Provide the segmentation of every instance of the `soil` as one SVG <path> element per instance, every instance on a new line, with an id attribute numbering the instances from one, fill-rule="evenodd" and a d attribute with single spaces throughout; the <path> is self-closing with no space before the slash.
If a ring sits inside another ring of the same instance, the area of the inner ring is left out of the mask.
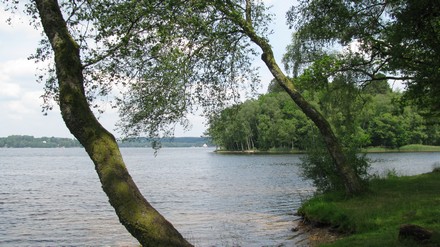
<path id="1" fill-rule="evenodd" d="M 297 244 L 300 246 L 309 246 L 313 247 L 318 246 L 321 244 L 328 243 L 335 241 L 343 237 L 343 234 L 339 233 L 335 231 L 331 227 L 319 225 L 315 225 L 308 222 L 299 221 L 297 227 L 291 230 L 293 231 L 297 231 L 299 235 L 303 235 L 308 236 L 301 239 Z"/>

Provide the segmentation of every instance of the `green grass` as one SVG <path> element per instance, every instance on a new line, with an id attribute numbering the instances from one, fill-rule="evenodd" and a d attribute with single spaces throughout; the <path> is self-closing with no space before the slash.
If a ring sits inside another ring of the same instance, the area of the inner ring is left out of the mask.
<path id="1" fill-rule="evenodd" d="M 365 152 L 370 153 L 375 153 L 396 152 L 440 152 L 440 146 L 433 146 L 417 144 L 412 144 L 410 145 L 406 145 L 396 149 L 381 147 L 368 147 L 362 150 Z"/>
<path id="2" fill-rule="evenodd" d="M 440 146 L 432 146 L 417 144 L 413 144 L 407 145 L 395 149 L 382 147 L 368 147 L 363 149 L 362 151 L 368 153 L 382 153 L 405 152 L 440 152 Z M 306 152 L 303 150 L 301 150 L 286 148 L 272 148 L 268 150 L 254 150 L 236 151 L 220 150 L 216 150 L 217 153 L 226 154 L 301 154 Z"/>
<path id="3" fill-rule="evenodd" d="M 432 146 L 416 144 L 411 144 L 413 145 L 408 145 L 400 147 L 399 150 L 405 152 L 440 152 L 440 146 Z"/>
<path id="4" fill-rule="evenodd" d="M 346 199 L 343 194 L 331 193 L 316 196 L 307 202 L 299 209 L 299 213 L 309 220 L 330 225 L 338 231 L 349 234 L 342 239 L 323 246 L 415 246 L 415 243 L 398 241 L 398 232 L 401 224 L 414 224 L 419 225 L 435 232 L 432 243 L 424 246 L 440 246 L 440 172 L 433 172 L 428 174 L 406 177 L 390 177 L 386 179 L 374 179 L 370 185 L 370 191 L 360 196 Z"/>

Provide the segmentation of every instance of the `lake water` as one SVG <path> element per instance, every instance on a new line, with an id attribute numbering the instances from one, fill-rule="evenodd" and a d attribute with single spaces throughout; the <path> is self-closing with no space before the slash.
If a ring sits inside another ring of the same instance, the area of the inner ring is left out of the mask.
<path id="1" fill-rule="evenodd" d="M 161 149 L 156 157 L 151 149 L 128 149 L 121 149 L 126 163 L 133 178 L 148 201 L 157 209 L 191 242 L 197 246 L 297 246 L 306 243 L 291 230 L 296 224 L 297 217 L 293 215 L 301 202 L 312 194 L 314 190 L 308 181 L 303 181 L 298 175 L 299 155 L 224 155 L 213 153 L 213 149 L 191 148 Z M 137 241 L 121 226 L 102 189 L 92 163 L 82 149 L 0 149 L 0 246 L 138 246 Z M 374 154 L 369 156 L 374 160 L 380 161 L 373 164 L 372 172 L 381 173 L 392 168 L 400 175 L 411 175 L 431 171 L 434 163 L 440 161 L 439 153 L 406 153 L 404 154 Z"/>

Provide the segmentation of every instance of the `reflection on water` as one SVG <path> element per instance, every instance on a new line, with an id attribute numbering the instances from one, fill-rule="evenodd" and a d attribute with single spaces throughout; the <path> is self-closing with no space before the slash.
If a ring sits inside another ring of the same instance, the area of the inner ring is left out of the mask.
<path id="1" fill-rule="evenodd" d="M 299 178 L 297 165 L 299 161 L 299 155 L 221 155 L 213 153 L 211 149 L 195 149 L 162 149 L 155 158 L 151 149 L 123 149 L 124 158 L 131 174 L 145 196 L 185 237 L 198 246 L 295 246 L 298 240 L 290 229 L 294 226 L 297 218 L 294 213 L 302 201 L 314 192 L 309 183 Z M 92 163 L 82 149 L 0 149 L 0 246 L 138 246 L 137 241 L 129 235 L 119 223 L 102 190 Z M 387 161 L 374 164 L 374 170 L 378 172 L 393 168 L 402 173 L 414 174 L 431 170 L 431 165 L 437 158 L 438 154 L 430 154 L 399 156 L 378 154 L 371 157 Z"/>

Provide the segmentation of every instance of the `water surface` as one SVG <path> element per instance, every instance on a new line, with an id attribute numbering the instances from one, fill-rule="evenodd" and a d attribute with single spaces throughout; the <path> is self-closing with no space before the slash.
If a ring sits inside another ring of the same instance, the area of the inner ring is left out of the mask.
<path id="1" fill-rule="evenodd" d="M 291 230 L 297 218 L 294 214 L 301 202 L 313 193 L 313 187 L 298 176 L 299 155 L 223 155 L 212 153 L 213 149 L 189 148 L 161 149 L 155 158 L 152 149 L 128 149 L 121 149 L 128 168 L 133 178 L 148 201 L 157 209 L 191 242 L 198 246 L 296 246 L 300 240 Z M 0 149 L 0 246 L 138 246 L 137 241 L 121 226 L 102 189 L 92 163 L 82 149 Z M 409 175 L 431 171 L 433 163 L 439 160 L 437 153 L 421 153 L 419 154 L 375 154 L 369 156 L 381 162 L 374 163 L 372 172 L 383 173 L 388 169 L 394 169 L 398 174 Z"/>

